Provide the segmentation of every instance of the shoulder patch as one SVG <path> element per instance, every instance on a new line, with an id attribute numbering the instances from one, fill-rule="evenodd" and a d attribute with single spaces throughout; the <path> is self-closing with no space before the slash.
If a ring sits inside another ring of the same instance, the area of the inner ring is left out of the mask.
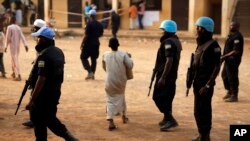
<path id="1" fill-rule="evenodd" d="M 217 52 L 221 52 L 221 50 L 218 46 L 217 48 L 214 48 L 214 52 L 217 53 Z"/>
<path id="2" fill-rule="evenodd" d="M 38 63 L 38 67 L 44 67 L 45 65 L 45 61 L 39 61 Z"/>
<path id="3" fill-rule="evenodd" d="M 165 49 L 170 49 L 172 46 L 170 44 L 166 44 L 165 47 Z"/>
<path id="4" fill-rule="evenodd" d="M 235 42 L 233 43 L 238 44 L 240 41 L 238 39 L 233 41 Z"/>

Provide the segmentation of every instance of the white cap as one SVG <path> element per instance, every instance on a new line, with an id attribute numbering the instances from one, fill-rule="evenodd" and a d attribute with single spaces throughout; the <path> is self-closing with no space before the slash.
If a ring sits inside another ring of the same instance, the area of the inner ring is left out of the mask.
<path id="1" fill-rule="evenodd" d="M 41 28 L 42 27 L 46 26 L 46 22 L 44 20 L 40 19 L 36 19 L 33 24 L 33 25 Z"/>
<path id="2" fill-rule="evenodd" d="M 31 34 L 32 36 L 37 37 L 42 36 L 52 40 L 54 40 L 55 33 L 54 32 L 51 28 L 45 26 L 41 28 L 36 32 Z"/>
<path id="3" fill-rule="evenodd" d="M 89 15 L 96 15 L 96 10 L 93 9 L 89 11 Z"/>

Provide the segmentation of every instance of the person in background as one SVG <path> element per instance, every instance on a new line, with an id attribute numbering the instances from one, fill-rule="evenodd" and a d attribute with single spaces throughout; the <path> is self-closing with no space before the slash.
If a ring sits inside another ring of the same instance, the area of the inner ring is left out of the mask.
<path id="1" fill-rule="evenodd" d="M 136 20 L 137 16 L 137 9 L 136 5 L 132 4 L 129 9 L 129 13 L 130 23 L 130 29 L 133 30 L 135 29 Z"/>
<path id="2" fill-rule="evenodd" d="M 120 25 L 120 18 L 119 14 L 117 14 L 115 10 L 112 10 L 111 17 L 111 28 L 113 37 L 116 38 L 117 37 L 117 33 L 119 29 Z"/>
<path id="3" fill-rule="evenodd" d="M 91 6 L 90 8 L 88 1 L 86 1 L 85 4 L 83 11 L 84 15 L 85 24 L 86 26 L 89 20 L 89 11 L 91 10 Z"/>
<path id="4" fill-rule="evenodd" d="M 126 108 L 125 93 L 126 83 L 128 79 L 128 78 L 126 74 L 127 69 L 132 69 L 133 67 L 133 62 L 128 53 L 122 51 L 118 51 L 119 43 L 118 39 L 113 37 L 109 41 L 109 47 L 110 47 L 112 51 L 108 51 L 104 53 L 102 62 L 103 64 L 103 68 L 106 72 L 105 89 L 106 93 L 107 115 L 107 120 L 109 123 L 108 130 L 112 130 L 117 128 L 114 122 L 113 117 L 119 113 L 121 113 L 122 117 L 123 123 L 127 123 L 128 119 L 126 113 Z"/>
<path id="5" fill-rule="evenodd" d="M 144 29 L 143 20 L 144 15 L 145 11 L 146 4 L 145 0 L 141 0 L 138 5 L 138 15 L 139 29 L 143 30 Z"/>
<path id="6" fill-rule="evenodd" d="M 222 98 L 226 101 L 224 102 L 237 102 L 238 100 L 239 79 L 238 75 L 239 71 L 239 65 L 240 65 L 243 52 L 244 48 L 244 40 L 242 35 L 239 30 L 240 28 L 240 23 L 233 21 L 230 26 L 230 32 L 226 41 L 223 54 L 221 58 L 221 62 L 223 62 L 225 61 L 221 76 L 222 76 L 224 86 L 227 91 L 227 94 Z"/>
<path id="7" fill-rule="evenodd" d="M 4 64 L 3 57 L 4 59 L 4 48 L 5 36 L 2 30 L 0 28 L 0 68 L 1 76 L 2 78 L 6 78 L 6 74 Z"/>
<path id="8" fill-rule="evenodd" d="M 36 5 L 32 2 L 34 1 L 30 1 L 30 5 L 29 8 L 31 12 L 30 19 L 30 25 L 31 25 L 35 22 L 37 11 Z"/>
<path id="9" fill-rule="evenodd" d="M 23 19 L 22 8 L 22 3 L 20 1 L 16 1 L 15 4 L 16 8 L 15 6 L 15 13 L 16 21 L 17 25 L 22 26 Z"/>
<path id="10" fill-rule="evenodd" d="M 99 49 L 100 45 L 99 38 L 100 37 L 102 36 L 104 31 L 103 28 L 102 24 L 100 22 L 96 20 L 96 11 L 92 9 L 89 13 L 90 15 L 90 20 L 86 26 L 85 31 L 85 35 L 83 39 L 80 47 L 81 51 L 80 57 L 82 64 L 84 68 L 88 73 L 88 74 L 84 80 L 95 79 L 95 74 L 97 63 L 97 59 L 99 56 Z M 91 64 L 89 63 L 88 58 L 92 59 L 91 60 Z"/>
<path id="11" fill-rule="evenodd" d="M 26 52 L 28 52 L 28 47 L 27 42 L 20 27 L 16 24 L 16 20 L 15 17 L 12 17 L 11 20 L 11 26 L 10 24 L 7 28 L 6 36 L 6 40 L 5 45 L 6 43 L 5 52 L 7 52 L 8 47 L 10 48 L 11 60 L 12 65 L 12 69 L 13 73 L 11 75 L 12 79 L 16 81 L 21 81 L 20 66 L 19 61 L 20 45 L 20 41 L 22 41 L 24 45 Z"/>

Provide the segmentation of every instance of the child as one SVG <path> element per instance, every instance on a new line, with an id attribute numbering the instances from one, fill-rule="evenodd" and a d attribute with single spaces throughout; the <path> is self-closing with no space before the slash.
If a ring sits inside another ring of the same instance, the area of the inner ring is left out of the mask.
<path id="1" fill-rule="evenodd" d="M 132 70 L 133 64 L 133 62 L 128 53 L 120 51 L 118 51 L 119 41 L 115 38 L 111 38 L 109 41 L 109 47 L 111 47 L 112 51 L 105 52 L 103 56 L 103 68 L 106 72 L 107 74 L 105 82 L 106 99 L 107 107 L 107 120 L 109 124 L 108 130 L 112 130 L 117 128 L 115 124 L 114 125 L 113 117 L 119 113 L 121 113 L 122 117 L 123 123 L 127 123 L 128 119 L 126 115 L 126 108 L 125 93 L 126 83 L 130 76 L 127 76 L 126 71 L 128 70 Z"/>
<path id="2" fill-rule="evenodd" d="M 1 77 L 6 78 L 4 65 L 3 60 L 4 50 L 4 46 L 5 36 L 2 30 L 0 30 L 0 71 L 2 75 L 1 76 Z"/>

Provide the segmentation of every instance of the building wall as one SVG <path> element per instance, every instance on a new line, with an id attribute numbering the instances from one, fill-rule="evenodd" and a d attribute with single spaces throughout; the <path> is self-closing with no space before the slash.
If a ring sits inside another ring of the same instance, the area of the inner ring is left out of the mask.
<path id="1" fill-rule="evenodd" d="M 233 9 L 233 5 L 235 0 L 189 0 L 189 14 L 188 27 L 188 31 L 192 33 L 195 33 L 195 27 L 196 29 L 195 23 L 197 19 L 201 16 L 210 16 L 212 7 L 212 3 L 216 2 L 221 1 L 222 8 L 221 9 L 221 35 L 223 36 L 227 36 L 230 22 L 231 12 Z M 55 11 L 53 11 L 52 15 L 56 20 L 56 26 L 59 28 L 67 28 L 68 26 L 67 21 L 68 23 L 68 17 L 66 13 L 68 11 L 67 4 L 67 0 L 52 0 L 53 8 Z M 173 0 L 162 0 L 162 9 L 159 13 L 159 21 L 155 21 L 151 27 L 146 27 L 146 29 L 149 28 L 158 28 L 161 22 L 162 21 L 166 19 L 171 19 L 171 1 Z M 128 29 L 129 27 L 129 20 L 128 9 L 130 5 L 130 0 L 121 0 L 122 4 L 123 12 L 122 10 L 123 15 L 121 17 L 121 28 L 124 29 Z M 82 0 L 82 5 L 84 6 L 85 5 L 85 1 L 87 1 L 91 4 L 91 0 Z M 31 0 L 37 5 L 38 1 L 39 0 Z M 117 0 L 109 0 L 109 2 L 113 3 Z M 44 0 L 49 3 L 50 0 Z M 57 12 L 58 11 L 64 12 L 65 13 L 61 13 Z M 0 0 L 1 3 L 4 0 Z M 47 13 L 48 17 L 50 16 Z M 83 24 L 84 26 L 84 22 L 83 20 Z"/>

